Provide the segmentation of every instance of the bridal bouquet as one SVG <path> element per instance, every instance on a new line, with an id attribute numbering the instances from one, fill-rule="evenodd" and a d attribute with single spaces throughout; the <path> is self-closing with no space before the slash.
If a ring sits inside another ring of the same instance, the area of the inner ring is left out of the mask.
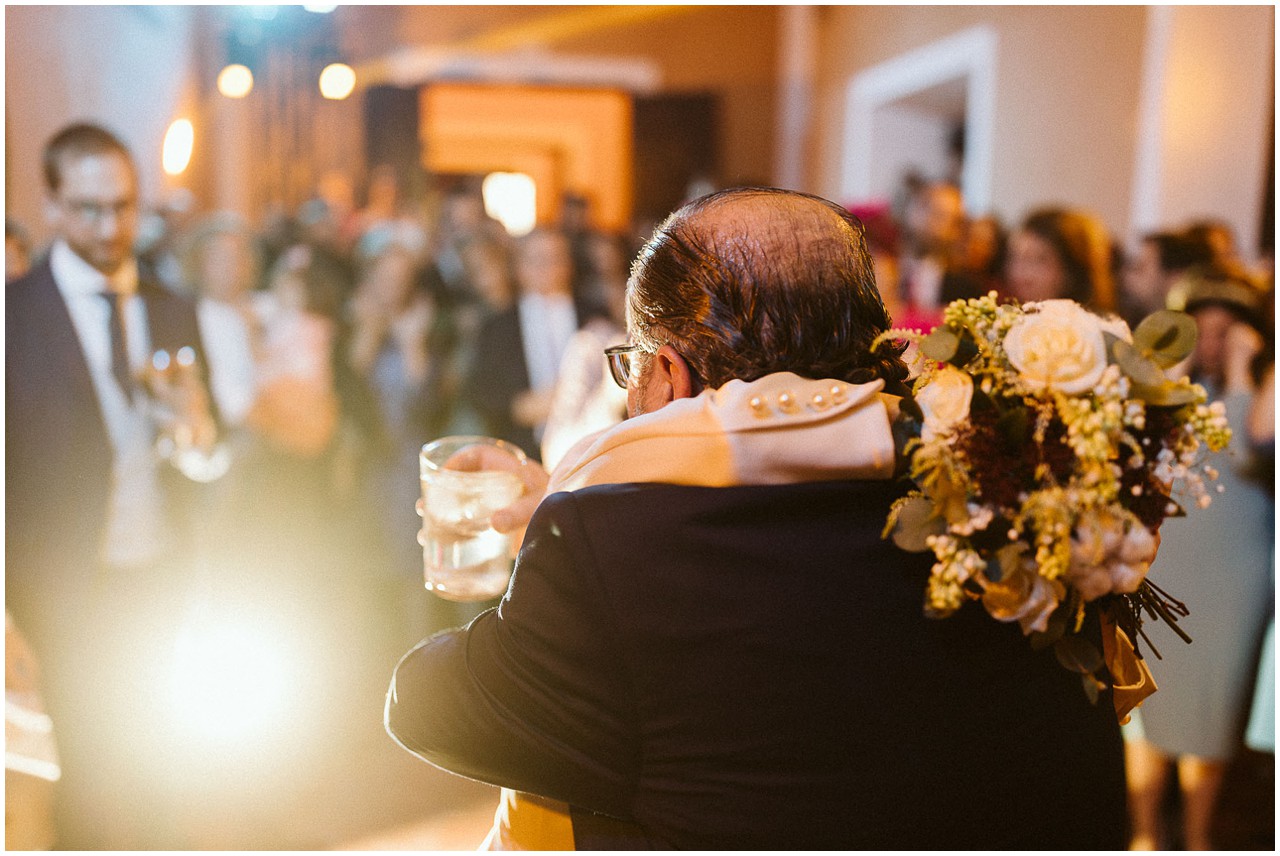
<path id="1" fill-rule="evenodd" d="M 1202 449 L 1221 451 L 1231 439 L 1221 403 L 1207 404 L 1204 387 L 1164 375 L 1191 352 L 1197 335 L 1194 321 L 1183 313 L 1160 311 L 1131 330 L 1119 319 L 1098 317 L 1074 302 L 998 303 L 995 294 L 953 303 L 944 310 L 943 324 L 927 335 L 895 328 L 880 339 L 915 341 L 925 364 L 902 408 L 920 431 L 907 445 L 909 474 L 918 489 L 894 505 L 884 533 L 906 550 L 931 550 L 936 560 L 927 587 L 925 611 L 942 619 L 974 599 L 996 620 L 1018 623 L 1035 647 L 1053 647 L 1061 664 L 1079 673 L 1092 701 L 1109 685 L 1121 719 L 1155 687 L 1136 647 L 1143 617 L 1165 621 L 1187 642 L 1176 622 L 1188 610 L 1147 578 L 1162 520 L 1185 513 L 1172 494 L 1203 507 L 1211 501 L 1210 483 L 1218 474 L 1203 463 Z M 1086 603 L 1096 603 L 1103 622 L 1102 652 L 1082 634 Z"/>

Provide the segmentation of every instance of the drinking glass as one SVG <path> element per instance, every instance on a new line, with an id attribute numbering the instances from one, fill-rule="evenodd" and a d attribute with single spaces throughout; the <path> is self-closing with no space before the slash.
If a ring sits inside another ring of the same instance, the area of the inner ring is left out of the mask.
<path id="1" fill-rule="evenodd" d="M 497 439 L 477 436 L 453 436 L 439 439 L 422 447 L 420 455 L 420 473 L 423 496 L 423 521 L 424 571 L 426 588 L 447 601 L 485 601 L 505 593 L 511 571 L 511 542 L 508 535 L 498 532 L 491 525 L 491 514 L 517 501 L 523 490 L 522 482 L 515 473 L 499 470 L 461 470 L 445 466 L 458 452 L 471 446 L 486 445 L 502 449 L 522 462 L 527 459 L 518 447 Z"/>
<path id="2" fill-rule="evenodd" d="M 218 440 L 218 433 L 208 394 L 200 378 L 194 348 L 182 347 L 172 356 L 165 350 L 156 350 L 142 375 L 143 385 L 148 394 L 152 415 L 157 424 L 156 453 L 194 482 L 211 482 L 223 477 L 231 464 L 229 448 Z"/>

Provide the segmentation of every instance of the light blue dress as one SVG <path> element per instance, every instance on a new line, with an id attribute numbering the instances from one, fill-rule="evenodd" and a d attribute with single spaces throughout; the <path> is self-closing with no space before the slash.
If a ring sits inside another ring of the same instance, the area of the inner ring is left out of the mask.
<path id="1" fill-rule="evenodd" d="M 1250 402 L 1248 393 L 1224 398 L 1228 420 L 1235 434 L 1229 449 L 1211 456 L 1208 462 L 1221 472 L 1218 482 L 1224 489 L 1206 510 L 1189 506 L 1187 517 L 1167 520 L 1161 528 L 1162 542 L 1149 579 L 1188 606 L 1191 614 L 1178 623 L 1195 641 L 1186 645 L 1161 622 L 1147 620 L 1143 627 L 1164 657 L 1159 660 L 1143 646 L 1159 690 L 1147 699 L 1125 736 L 1143 735 L 1167 755 L 1189 755 L 1228 761 L 1240 746 L 1244 719 L 1255 683 L 1257 656 L 1272 608 L 1271 567 L 1274 533 L 1271 493 L 1244 473 L 1251 460 L 1244 428 Z M 1220 397 L 1210 388 L 1210 400 Z"/>

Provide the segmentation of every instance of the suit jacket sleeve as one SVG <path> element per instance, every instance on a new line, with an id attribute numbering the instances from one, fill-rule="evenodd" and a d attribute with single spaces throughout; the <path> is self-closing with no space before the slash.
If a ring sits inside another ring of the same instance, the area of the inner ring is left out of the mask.
<path id="1" fill-rule="evenodd" d="M 591 559 L 591 549 L 572 494 L 557 494 L 545 499 L 531 522 L 508 593 L 499 607 L 481 615 L 466 628 L 438 633 L 408 653 L 397 666 L 386 704 L 386 728 L 404 748 L 447 770 L 476 779 L 573 803 L 584 808 L 621 816 L 627 815 L 638 763 L 632 718 L 635 704 L 615 633 L 618 625 Z"/>

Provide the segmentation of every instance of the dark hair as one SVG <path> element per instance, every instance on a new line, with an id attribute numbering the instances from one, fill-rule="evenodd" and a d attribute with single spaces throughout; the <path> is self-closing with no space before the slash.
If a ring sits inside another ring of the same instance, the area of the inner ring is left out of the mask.
<path id="1" fill-rule="evenodd" d="M 1046 208 L 1031 212 L 1019 228 L 1042 239 L 1050 246 L 1062 265 L 1066 281 L 1064 294 L 1060 296 L 1100 310 L 1114 310 L 1114 286 L 1110 269 L 1110 242 L 1100 222 L 1084 212 L 1062 208 Z"/>
<path id="2" fill-rule="evenodd" d="M 119 138 L 101 126 L 88 123 L 77 123 L 60 130 L 45 144 L 42 161 L 43 173 L 47 189 L 52 193 L 57 193 L 61 186 L 63 162 L 69 158 L 78 158 L 91 155 L 119 154 L 133 167 L 132 154 Z"/>
<path id="3" fill-rule="evenodd" d="M 789 371 L 811 379 L 833 378 L 861 384 L 881 377 L 893 387 L 906 378 L 908 370 L 900 357 L 902 346 L 888 345 L 873 353 L 872 341 L 890 326 L 890 318 L 877 288 L 861 222 L 838 205 L 812 195 L 773 188 L 745 187 L 715 192 L 687 204 L 663 221 L 635 261 L 627 297 L 628 325 L 636 342 L 651 351 L 666 343 L 677 349 L 704 383 L 714 389 L 733 379 L 750 381 L 774 372 Z M 757 201 L 765 216 L 759 225 L 728 233 L 698 225 L 701 215 L 744 198 Z"/>
<path id="4" fill-rule="evenodd" d="M 1156 251 L 1160 270 L 1166 274 L 1186 270 L 1192 267 L 1211 263 L 1213 259 L 1212 252 L 1206 243 L 1194 240 L 1187 235 L 1174 232 L 1154 232 L 1143 236 L 1142 241 L 1153 245 Z"/>

